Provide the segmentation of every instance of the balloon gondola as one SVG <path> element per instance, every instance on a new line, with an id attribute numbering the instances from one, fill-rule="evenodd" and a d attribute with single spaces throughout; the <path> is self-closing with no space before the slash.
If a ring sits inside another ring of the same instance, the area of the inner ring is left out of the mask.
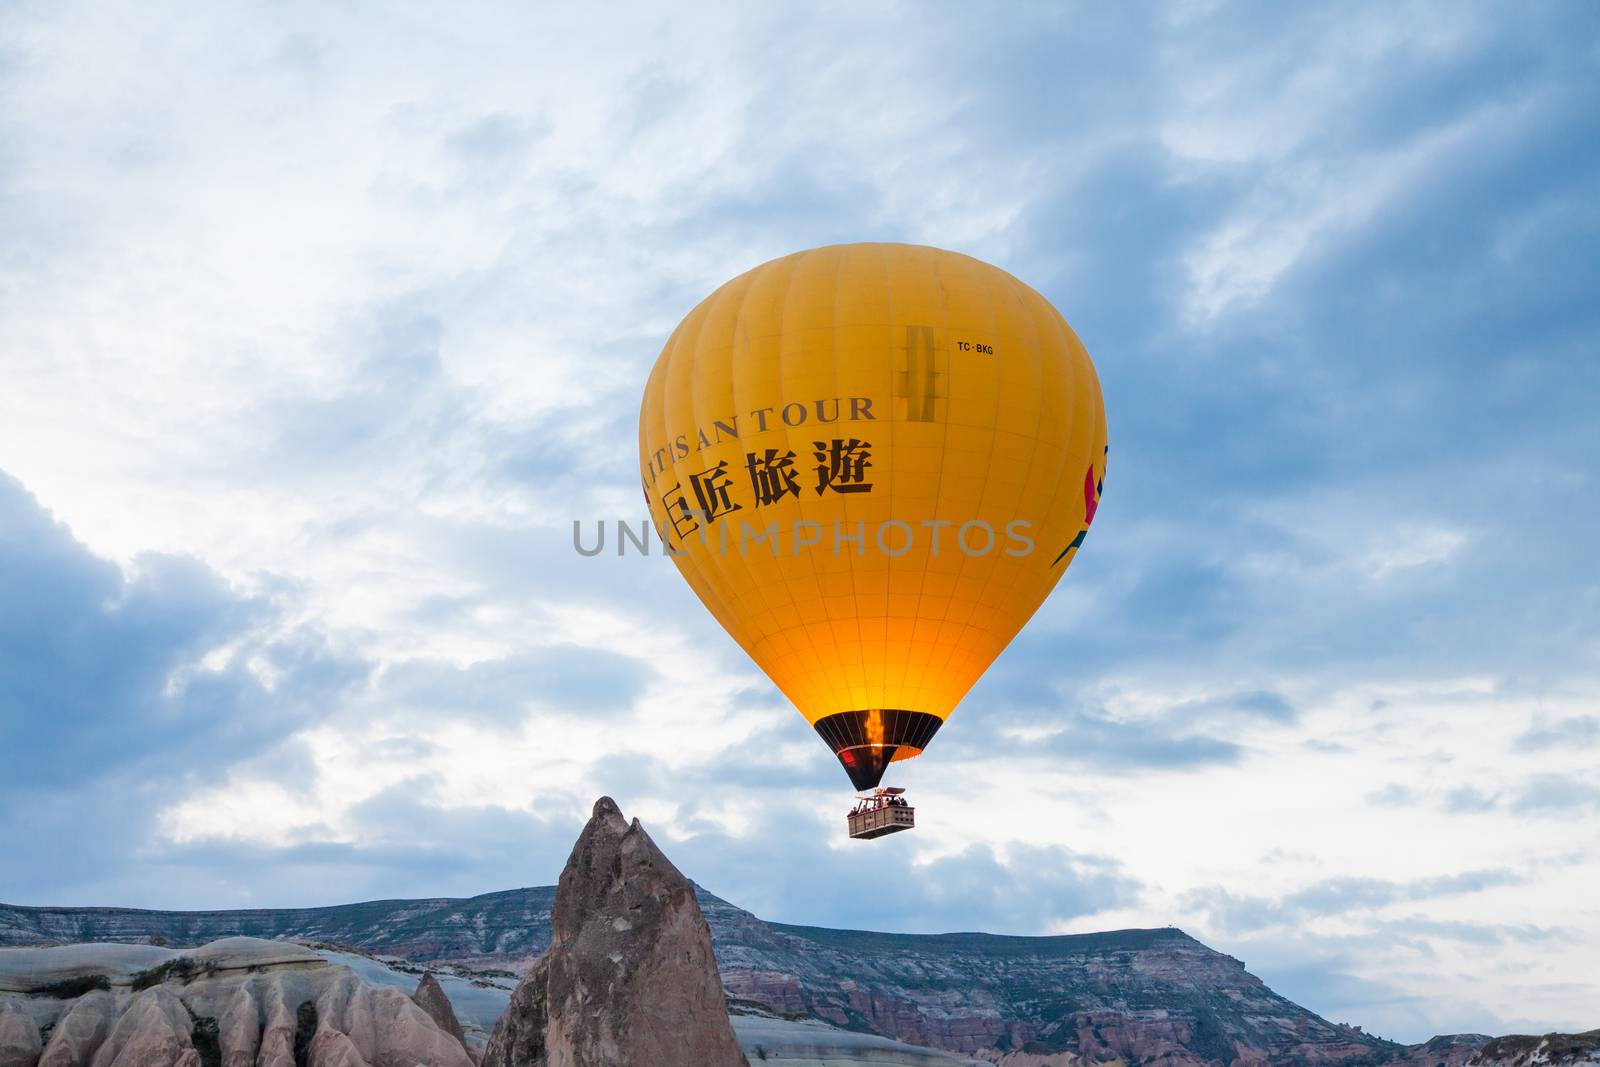
<path id="1" fill-rule="evenodd" d="M 1103 488 L 1108 435 L 1099 382 L 1087 352 L 1059 312 L 1041 295 L 1003 270 L 959 253 L 901 244 L 850 244 L 800 252 L 763 264 L 724 284 L 693 309 L 674 330 L 651 371 L 640 411 L 640 470 L 651 519 L 675 564 L 706 607 L 814 727 L 859 793 L 878 787 L 891 764 L 920 755 L 969 690 L 1053 590 L 1085 539 Z"/>
<path id="2" fill-rule="evenodd" d="M 894 787 L 878 787 L 871 794 L 859 797 L 856 805 L 847 815 L 848 834 L 852 839 L 869 840 L 915 828 L 915 810 L 904 798 L 905 789 Z"/>

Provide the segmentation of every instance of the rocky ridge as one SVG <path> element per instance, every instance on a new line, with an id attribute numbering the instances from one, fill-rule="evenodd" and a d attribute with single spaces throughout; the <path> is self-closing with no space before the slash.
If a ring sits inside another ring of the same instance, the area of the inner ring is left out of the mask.
<path id="1" fill-rule="evenodd" d="M 1213 951 L 1175 928 L 1050 937 L 1004 937 L 980 934 L 890 935 L 766 923 L 720 901 L 708 905 L 708 917 L 717 933 L 724 981 L 734 994 L 772 1007 L 996 1062 L 1026 1063 L 1023 1053 L 1041 1063 L 1119 1059 L 1131 1063 L 1162 1059 L 1175 1064 L 1267 1059 L 1277 1063 L 1354 1063 L 1392 1060 L 1401 1047 L 1332 1023 L 1276 995 L 1234 958 Z"/>
<path id="2" fill-rule="evenodd" d="M 1471 1067 L 1560 1067 L 1571 1065 L 1600 1063 L 1600 1029 L 1575 1034 L 1509 1035 L 1488 1040 L 1470 1062 Z"/>
<path id="3" fill-rule="evenodd" d="M 1276 1062 L 1375 1064 L 1404 1058 L 1405 1047 L 1327 1021 L 1272 992 L 1238 962 L 1171 928 L 1056 937 L 1007 937 L 983 934 L 901 935 L 771 924 L 702 890 L 697 893 L 728 993 L 784 1014 L 812 1016 L 842 1027 L 996 1062 L 1008 1055 L 1142 1058 L 1167 1054 L 1181 1063 L 1269 1058 Z M 550 945 L 555 891 L 547 887 L 494 893 L 463 900 L 392 901 L 313 909 L 170 913 L 128 910 L 0 907 L 0 942 L 73 937 L 199 939 L 239 931 L 336 942 L 425 964 L 501 968 L 518 966 Z"/>
<path id="4" fill-rule="evenodd" d="M 350 945 L 366 952 L 422 963 L 452 961 L 479 968 L 517 967 L 548 947 L 555 886 L 500 891 L 467 899 L 443 898 L 375 901 L 318 908 L 205 911 L 161 911 L 108 907 L 25 907 L 0 904 L 0 946 L 27 946 L 97 942 L 147 943 L 154 937 L 173 945 L 199 945 L 233 936 Z"/>
<path id="5" fill-rule="evenodd" d="M 886 1041 L 872 1055 L 929 1056 L 929 1046 L 972 1061 L 1014 1067 L 1056 1067 L 1111 1060 L 1172 1064 L 1342 1064 L 1351 1067 L 1463 1067 L 1490 1039 L 1481 1035 L 1451 1035 L 1404 1047 L 1326 1020 L 1277 995 L 1236 961 L 1171 928 L 1056 937 L 1006 937 L 984 934 L 902 935 L 771 924 L 702 890 L 695 891 L 727 993 L 756 1013 L 734 1023 L 748 1052 L 750 1029 L 759 1025 L 789 1027 L 789 1038 L 804 1044 L 806 1018 L 827 1024 L 836 1045 L 840 1027 Z M 475 1001 L 474 1012 L 464 1018 L 469 1047 L 484 1040 L 523 965 L 552 943 L 556 889 L 547 886 L 458 899 L 380 901 L 331 908 L 178 913 L 106 908 L 25 908 L 0 905 L 0 944 L 161 938 L 180 943 L 244 932 L 346 945 L 397 968 L 438 969 L 459 1009 L 462 993 Z M 1525 1047 L 1522 1062 L 1483 1060 L 1484 1067 L 1534 1067 L 1567 1062 Z M 351 955 L 341 961 L 359 968 L 365 963 Z M 0 1050 L 12 1039 L 0 1027 Z"/>
<path id="6" fill-rule="evenodd" d="M 1408 1046 L 1403 1055 L 1393 1063 L 1392 1067 L 1464 1067 L 1491 1038 L 1483 1034 L 1453 1034 L 1437 1036 L 1426 1042 Z"/>

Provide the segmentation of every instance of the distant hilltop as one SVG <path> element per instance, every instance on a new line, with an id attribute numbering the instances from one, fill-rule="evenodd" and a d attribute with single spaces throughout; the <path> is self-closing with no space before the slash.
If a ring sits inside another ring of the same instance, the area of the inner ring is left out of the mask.
<path id="1" fill-rule="evenodd" d="M 1496 1038 L 1474 1034 L 1447 1035 L 1407 1047 L 1328 1020 L 1276 994 L 1236 960 L 1171 927 L 1042 937 L 965 933 L 909 935 L 769 923 L 697 887 L 691 896 L 709 929 L 716 967 L 745 1049 L 806 1046 L 831 1063 L 852 1039 L 859 1044 L 845 1059 L 857 1063 L 932 1063 L 936 1060 L 1003 1067 L 1083 1067 L 1090 1064 L 1159 1064 L 1165 1067 L 1540 1067 L 1600 1063 L 1600 1033 Z M 423 1002 L 453 1001 L 467 1028 L 466 1046 L 474 1061 L 482 1056 L 481 1042 L 503 1017 L 516 980 L 551 944 L 556 887 L 531 887 L 460 899 L 385 900 L 320 908 L 177 912 L 130 909 L 0 906 L 0 946 L 55 946 L 97 941 L 171 950 L 243 937 L 311 946 L 324 958 L 384 987 L 412 985 L 424 971 L 436 971 L 445 985 L 427 989 Z"/>
<path id="2" fill-rule="evenodd" d="M 1327 1020 L 1275 993 L 1233 958 L 1215 951 L 1174 927 L 1046 937 L 1016 937 L 975 933 L 912 936 L 769 923 L 701 889 L 697 898 L 711 929 L 716 958 L 729 997 L 785 1017 L 817 1019 L 836 1026 L 997 1063 L 1060 1064 L 1107 1060 L 1229 1064 L 1237 1060 L 1365 1065 L 1406 1061 L 1411 1049 Z M 550 944 L 555 887 L 532 887 L 460 899 L 388 900 L 321 908 L 175 912 L 112 908 L 37 908 L 0 905 L 0 945 L 28 945 L 110 941 L 193 945 L 236 936 L 344 945 L 375 956 L 467 971 L 514 973 Z M 1422 1065 L 1462 1064 L 1485 1038 Z"/>

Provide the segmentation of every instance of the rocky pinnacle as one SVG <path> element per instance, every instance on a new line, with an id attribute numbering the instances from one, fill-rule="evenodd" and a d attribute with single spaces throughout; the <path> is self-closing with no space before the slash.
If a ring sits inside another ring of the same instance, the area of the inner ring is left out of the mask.
<path id="1" fill-rule="evenodd" d="M 553 912 L 551 945 L 522 980 L 489 1043 L 483 1067 L 615 1067 L 620 1064 L 660 1067 L 745 1067 L 746 1061 L 733 1034 L 707 927 L 691 884 L 664 855 L 636 820 L 628 823 L 611 797 L 600 798 L 559 879 Z"/>
<path id="2" fill-rule="evenodd" d="M 452 1036 L 466 1048 L 464 1032 L 449 999 L 433 973 L 429 971 L 424 974 L 412 998 L 434 1022 L 440 1029 Z"/>

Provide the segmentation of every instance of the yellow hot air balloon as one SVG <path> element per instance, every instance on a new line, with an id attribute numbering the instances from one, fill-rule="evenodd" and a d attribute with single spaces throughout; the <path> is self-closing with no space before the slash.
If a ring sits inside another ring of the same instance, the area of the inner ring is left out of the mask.
<path id="1" fill-rule="evenodd" d="M 725 283 L 690 312 L 667 340 L 645 387 L 640 416 L 640 470 L 652 520 L 682 574 L 707 608 L 815 728 L 860 791 L 878 786 L 889 763 L 920 754 L 972 686 L 1059 582 L 1093 520 L 1104 476 L 1108 434 L 1098 379 L 1086 351 L 1063 317 L 1040 294 L 1004 271 L 966 255 L 922 246 L 866 243 L 815 248 L 768 262 Z"/>

